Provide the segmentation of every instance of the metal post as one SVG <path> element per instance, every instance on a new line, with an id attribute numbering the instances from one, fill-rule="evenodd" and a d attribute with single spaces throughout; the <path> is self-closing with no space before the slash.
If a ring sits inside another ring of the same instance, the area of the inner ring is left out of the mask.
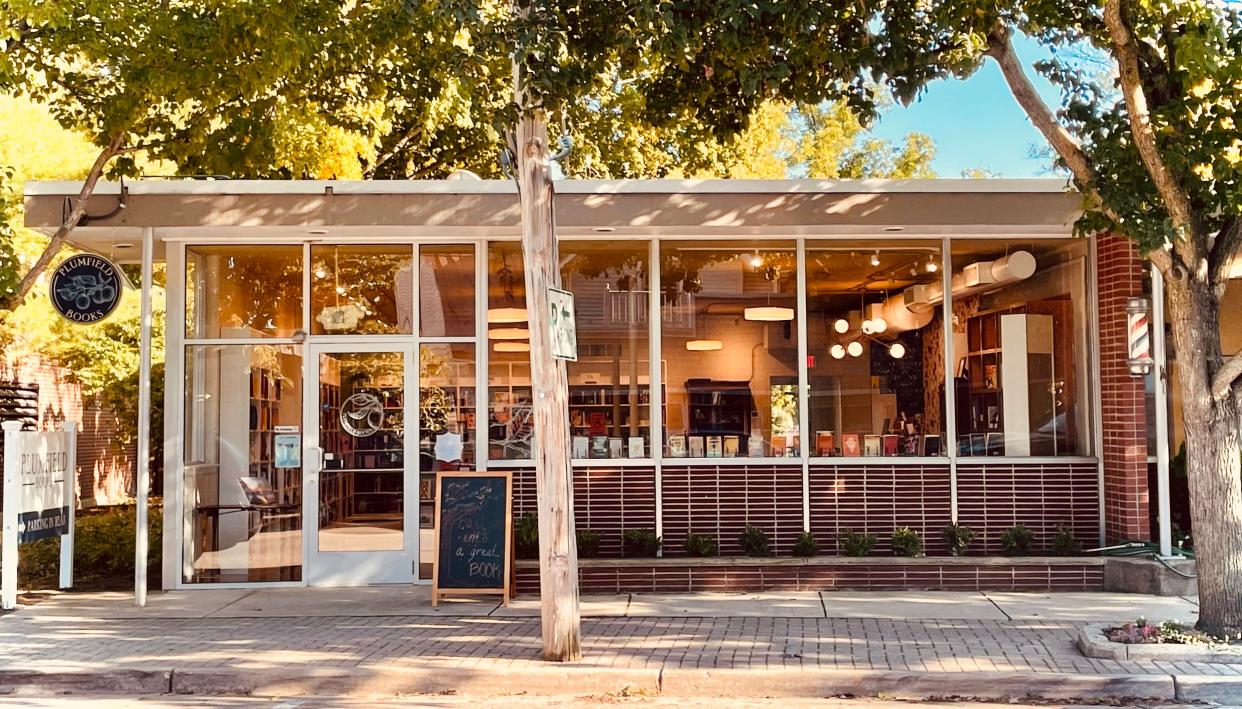
<path id="1" fill-rule="evenodd" d="M 801 461 L 802 509 L 803 531 L 809 533 L 811 529 L 809 477 L 809 457 L 817 441 L 810 429 L 809 416 L 809 401 L 811 393 L 809 382 L 809 344 L 808 340 L 809 316 L 807 302 L 806 243 L 805 239 L 798 239 L 796 243 L 796 279 L 798 358 L 799 436 L 799 453 Z"/>
<path id="2" fill-rule="evenodd" d="M 73 587 L 73 560 L 77 497 L 75 488 L 77 464 L 77 422 L 68 421 L 62 424 L 62 429 L 69 440 L 67 448 L 68 458 L 64 483 L 64 498 L 67 509 L 68 531 L 60 537 L 59 589 L 67 589 Z"/>
<path id="3" fill-rule="evenodd" d="M 958 492 L 957 467 L 958 445 L 956 423 L 956 401 L 955 382 L 956 374 L 954 346 L 952 277 L 954 272 L 950 239 L 946 237 L 941 240 L 941 273 L 943 296 L 941 304 L 942 314 L 942 355 L 944 363 L 944 390 L 942 420 L 944 437 L 941 448 L 942 455 L 947 455 L 950 468 L 950 512 L 951 520 L 955 525 L 958 521 Z"/>
<path id="4" fill-rule="evenodd" d="M 153 227 L 144 227 L 142 238 L 142 278 L 141 287 L 140 354 L 137 441 L 136 481 L 137 493 L 135 554 L 135 605 L 145 607 L 147 599 L 148 529 L 149 466 L 150 450 L 151 376 L 152 283 L 153 277 Z"/>
<path id="5" fill-rule="evenodd" d="M 0 609 L 12 610 L 16 607 L 18 559 L 17 525 L 19 513 L 20 495 L 18 476 L 20 465 L 18 438 L 22 423 L 15 421 L 7 421 L 2 424 L 3 429 L 5 454 L 3 470 L 4 481 L 2 510 L 3 520 L 2 546 L 0 560 Z"/>
<path id="6" fill-rule="evenodd" d="M 1164 287 L 1162 274 L 1155 268 L 1150 268 L 1152 285 L 1151 328 L 1152 355 L 1155 362 L 1153 377 L 1157 477 L 1158 537 L 1161 556 L 1168 557 L 1173 555 L 1169 479 L 1168 386 L 1164 317 Z"/>

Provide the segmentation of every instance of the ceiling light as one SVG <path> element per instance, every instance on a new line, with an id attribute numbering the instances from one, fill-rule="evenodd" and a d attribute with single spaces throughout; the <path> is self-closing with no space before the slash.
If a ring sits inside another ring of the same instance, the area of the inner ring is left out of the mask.
<path id="1" fill-rule="evenodd" d="M 598 233 L 610 233 L 615 232 L 615 227 L 610 227 L 605 226 L 601 227 L 595 227 L 594 231 Z"/>
<path id="2" fill-rule="evenodd" d="M 524 328 L 497 328 L 488 331 L 489 338 L 495 340 L 528 340 L 530 333 L 528 329 Z"/>
<path id="3" fill-rule="evenodd" d="M 528 314 L 525 308 L 506 307 L 504 308 L 492 308 L 487 311 L 487 322 L 497 324 L 519 323 L 526 322 L 528 318 Z"/>
<path id="4" fill-rule="evenodd" d="M 888 327 L 887 321 L 881 317 L 876 317 L 871 320 L 872 330 L 875 333 L 882 333 L 886 331 Z"/>
<path id="5" fill-rule="evenodd" d="M 933 273 L 937 271 L 938 267 L 933 258 L 929 258 L 926 265 L 926 272 Z"/>
<path id="6" fill-rule="evenodd" d="M 870 264 L 873 266 L 880 266 L 880 257 L 878 251 L 873 253 L 870 259 Z"/>
<path id="7" fill-rule="evenodd" d="M 889 346 L 889 354 L 896 359 L 900 359 L 905 356 L 906 350 L 903 344 L 899 342 L 896 342 Z"/>
<path id="8" fill-rule="evenodd" d="M 113 248 L 118 249 L 129 249 L 134 248 L 134 244 L 130 242 L 119 242 L 115 244 L 114 243 Z"/>
<path id="9" fill-rule="evenodd" d="M 493 347 L 494 351 L 499 352 L 524 353 L 530 351 L 530 346 L 527 342 L 509 341 L 501 341 L 494 343 Z"/>
<path id="10" fill-rule="evenodd" d="M 329 232 L 325 229 L 309 229 L 307 233 L 310 235 L 325 235 Z"/>
<path id="11" fill-rule="evenodd" d="M 830 349 L 830 355 L 835 359 L 841 359 L 845 357 L 846 351 L 844 347 L 840 344 L 834 344 Z"/>
<path id="12" fill-rule="evenodd" d="M 699 339 L 687 341 L 684 347 L 689 351 L 712 351 L 721 350 L 723 346 L 723 342 L 719 340 Z"/>
<path id="13" fill-rule="evenodd" d="M 748 257 L 748 262 L 752 268 L 758 268 L 762 267 L 763 263 L 763 258 L 757 251 Z"/>
<path id="14" fill-rule="evenodd" d="M 849 322 L 843 318 L 838 318 L 834 323 L 833 327 L 835 331 L 840 334 L 846 333 L 849 329 Z"/>
<path id="15" fill-rule="evenodd" d="M 766 322 L 783 321 L 790 321 L 794 319 L 794 310 L 791 308 L 776 306 L 760 306 L 758 307 L 749 307 L 744 309 L 744 319 L 751 321 L 762 321 Z"/>
<path id="16" fill-rule="evenodd" d="M 861 331 L 865 334 L 869 335 L 875 332 L 873 321 L 869 319 L 865 319 L 861 324 Z"/>
<path id="17" fill-rule="evenodd" d="M 857 357 L 861 355 L 863 351 L 863 346 L 859 341 L 855 340 L 848 344 L 847 349 L 848 354 L 853 357 Z"/>
<path id="18" fill-rule="evenodd" d="M 900 226 L 889 226 L 885 227 L 884 231 L 889 232 L 899 232 L 904 231 L 904 227 Z"/>
<path id="19" fill-rule="evenodd" d="M 326 269 L 319 267 L 314 270 L 313 275 L 318 279 L 323 279 L 328 275 Z"/>

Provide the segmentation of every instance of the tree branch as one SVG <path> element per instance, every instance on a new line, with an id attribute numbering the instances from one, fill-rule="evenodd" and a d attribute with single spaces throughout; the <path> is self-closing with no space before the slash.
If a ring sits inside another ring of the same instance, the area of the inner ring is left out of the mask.
<path id="1" fill-rule="evenodd" d="M 1032 123 L 1041 133 L 1069 168 L 1080 188 L 1099 210 L 1120 226 L 1121 219 L 1103 200 L 1096 187 L 1098 176 L 1088 157 L 1077 140 L 1057 119 L 1050 108 L 1044 102 L 1027 76 L 1012 44 L 1012 32 L 1006 25 L 998 24 L 989 35 L 989 47 L 985 54 L 997 62 L 1013 95 Z"/>
<path id="2" fill-rule="evenodd" d="M 1121 88 L 1135 145 L 1146 168 L 1174 224 L 1190 241 L 1190 251 L 1184 258 L 1191 266 L 1204 256 L 1198 241 L 1200 234 L 1189 194 L 1177 183 L 1159 151 L 1151 122 L 1147 98 L 1143 88 L 1137 49 L 1133 38 L 1122 17 L 1121 0 L 1105 0 L 1104 21 L 1109 31 L 1118 65 Z"/>
<path id="3" fill-rule="evenodd" d="M 86 213 L 87 203 L 94 191 L 97 183 L 108 163 L 121 151 L 126 132 L 120 131 L 104 149 L 99 153 L 85 179 L 74 206 L 53 235 L 45 249 L 20 282 L 14 293 L 0 303 L 0 309 L 12 310 L 21 305 L 34 285 Z"/>
<path id="4" fill-rule="evenodd" d="M 1227 220 L 1224 225 L 1211 244 L 1211 250 L 1209 258 L 1209 266 L 1214 283 L 1219 284 L 1223 287 L 1242 243 L 1242 218 L 1234 217 Z"/>
<path id="5" fill-rule="evenodd" d="M 1214 399 L 1220 399 L 1233 394 L 1234 384 L 1242 374 L 1242 351 L 1225 360 L 1221 367 L 1217 370 L 1212 379 L 1211 386 L 1211 393 Z"/>

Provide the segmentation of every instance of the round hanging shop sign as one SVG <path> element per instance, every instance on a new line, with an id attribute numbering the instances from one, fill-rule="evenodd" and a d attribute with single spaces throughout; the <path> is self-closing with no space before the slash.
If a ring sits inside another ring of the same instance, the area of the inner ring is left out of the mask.
<path id="1" fill-rule="evenodd" d="M 93 254 L 79 254 L 65 259 L 53 272 L 49 289 L 52 305 L 61 316 L 72 322 L 82 324 L 92 324 L 107 318 L 119 305 L 122 289 L 122 276 L 119 268 L 109 260 Z"/>

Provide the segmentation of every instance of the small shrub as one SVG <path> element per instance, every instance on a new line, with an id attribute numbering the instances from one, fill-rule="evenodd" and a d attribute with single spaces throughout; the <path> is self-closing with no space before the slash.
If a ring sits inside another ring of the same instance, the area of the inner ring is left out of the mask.
<path id="1" fill-rule="evenodd" d="M 769 547 L 769 537 L 763 530 L 755 526 L 747 525 L 739 537 L 739 543 L 743 551 L 747 556 L 754 557 L 765 557 L 771 555 Z"/>
<path id="2" fill-rule="evenodd" d="M 811 557 L 816 556 L 819 552 L 819 546 L 813 535 L 809 532 L 802 532 L 799 535 L 793 547 L 792 552 L 794 556 L 803 557 Z"/>
<path id="3" fill-rule="evenodd" d="M 514 554 L 517 559 L 537 559 L 539 554 L 538 541 L 538 527 L 537 516 L 533 513 L 527 512 L 514 522 Z"/>
<path id="4" fill-rule="evenodd" d="M 120 505 L 78 511 L 75 521 L 74 566 L 75 586 L 82 588 L 124 588 L 127 582 L 132 583 L 135 557 L 136 527 L 136 505 Z M 19 555 L 19 585 L 28 588 L 55 588 L 58 580 L 60 539 L 50 538 L 23 545 Z M 152 501 L 148 509 L 148 579 L 159 588 L 162 545 L 162 502 L 157 498 Z"/>
<path id="5" fill-rule="evenodd" d="M 652 529 L 646 528 L 624 530 L 623 538 L 623 547 L 624 555 L 628 557 L 634 557 L 649 558 L 657 556 L 662 544 L 661 540 Z"/>
<path id="6" fill-rule="evenodd" d="M 1007 556 L 1019 556 L 1029 554 L 1033 541 L 1033 533 L 1022 524 L 1018 524 L 1003 532 L 1001 539 L 1002 553 Z"/>
<path id="7" fill-rule="evenodd" d="M 599 551 L 601 543 L 601 536 L 598 532 L 588 529 L 580 529 L 576 531 L 577 553 L 579 558 L 595 558 L 599 556 Z"/>
<path id="8" fill-rule="evenodd" d="M 718 544 L 714 538 L 709 535 L 689 532 L 685 541 L 685 550 L 688 556 L 695 557 L 713 557 L 718 556 L 719 552 Z"/>
<path id="9" fill-rule="evenodd" d="M 866 556 L 871 552 L 875 545 L 876 539 L 875 535 L 863 533 L 847 532 L 842 537 L 840 543 L 840 551 L 847 556 L 856 557 L 862 557 Z"/>
<path id="10" fill-rule="evenodd" d="M 900 527 L 893 532 L 890 544 L 895 555 L 906 557 L 921 557 L 925 554 L 923 541 L 919 533 L 907 527 Z"/>
<path id="11" fill-rule="evenodd" d="M 1052 545 L 1052 554 L 1059 556 L 1071 556 L 1076 555 L 1082 552 L 1082 545 L 1075 537 L 1072 528 L 1067 525 L 1063 524 L 1059 525 Z"/>
<path id="12" fill-rule="evenodd" d="M 968 526 L 951 523 L 943 529 L 943 537 L 947 548 L 951 556 L 964 556 L 969 545 L 973 540 L 975 535 L 973 529 Z"/>

